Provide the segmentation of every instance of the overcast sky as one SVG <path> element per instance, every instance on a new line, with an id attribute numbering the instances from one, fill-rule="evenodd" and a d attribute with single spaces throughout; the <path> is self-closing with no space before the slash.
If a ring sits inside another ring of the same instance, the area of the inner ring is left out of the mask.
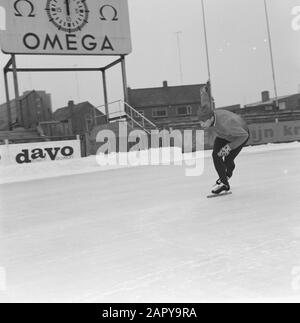
<path id="1" fill-rule="evenodd" d="M 180 85 L 180 75 L 176 33 L 181 30 L 180 41 L 184 84 L 194 84 L 207 82 L 207 73 L 201 5 L 201 0 L 129 0 L 133 52 L 127 58 L 128 85 L 133 88 L 156 87 L 161 85 L 164 79 L 171 85 Z M 217 106 L 236 104 L 244 104 L 259 101 L 261 90 L 269 90 L 273 96 L 273 87 L 265 18 L 263 0 L 206 0 L 207 25 L 212 78 L 213 92 Z M 296 93 L 300 84 L 300 31 L 293 30 L 292 25 L 293 18 L 292 9 L 300 4 L 300 0 L 268 0 L 275 63 L 279 95 Z M 72 98 L 75 102 L 88 101 L 98 106 L 103 103 L 101 75 L 97 73 L 77 73 L 19 74 L 21 92 L 32 89 L 45 90 L 52 94 L 53 110 L 65 105 Z M 98 67 L 113 59 L 99 57 L 17 56 L 18 66 L 47 67 Z M 117 67 L 109 73 L 109 100 L 122 99 L 121 74 Z M 5 102 L 5 96 L 2 72 L 0 78 L 0 103 Z M 0 53 L 0 66 L 1 70 L 10 57 Z M 3 21 L 3 15 L 0 11 L 0 21 Z"/>

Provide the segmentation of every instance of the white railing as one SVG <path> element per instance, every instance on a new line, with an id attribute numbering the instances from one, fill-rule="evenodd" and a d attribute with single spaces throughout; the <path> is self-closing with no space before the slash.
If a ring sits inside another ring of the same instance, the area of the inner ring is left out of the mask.
<path id="1" fill-rule="evenodd" d="M 122 119 L 127 121 L 131 126 L 133 128 L 136 126 L 143 129 L 145 131 L 150 134 L 150 131 L 158 129 L 156 125 L 142 114 L 136 110 L 126 102 L 122 100 L 113 101 L 108 103 L 109 111 L 108 115 L 97 116 L 95 109 L 94 112 L 94 123 L 96 126 L 98 118 L 106 118 L 108 122 L 121 121 Z M 96 109 L 102 113 L 106 109 L 106 104 L 96 107 Z"/>

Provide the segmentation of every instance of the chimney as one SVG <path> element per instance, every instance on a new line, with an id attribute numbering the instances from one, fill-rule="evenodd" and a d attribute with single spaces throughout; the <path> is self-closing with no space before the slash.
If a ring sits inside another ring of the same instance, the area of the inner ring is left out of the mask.
<path id="1" fill-rule="evenodd" d="M 163 81 L 163 87 L 166 88 L 168 87 L 168 82 L 167 81 Z"/>
<path id="2" fill-rule="evenodd" d="M 70 114 L 73 115 L 75 106 L 75 104 L 73 100 L 69 100 L 71 101 L 68 101 L 68 107 L 70 111 Z"/>
<path id="3" fill-rule="evenodd" d="M 270 96 L 269 91 L 263 91 L 261 95 L 262 97 L 262 102 L 266 102 L 270 100 Z"/>

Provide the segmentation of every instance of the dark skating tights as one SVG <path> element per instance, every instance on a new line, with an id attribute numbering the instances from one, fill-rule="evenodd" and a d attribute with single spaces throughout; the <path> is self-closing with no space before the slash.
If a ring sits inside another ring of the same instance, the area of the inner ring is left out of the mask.
<path id="1" fill-rule="evenodd" d="M 232 177 L 234 169 L 235 169 L 235 163 L 234 161 L 245 145 L 247 143 L 248 139 L 242 145 L 231 151 L 229 155 L 228 156 L 224 158 L 218 156 L 219 151 L 227 144 L 230 142 L 226 140 L 218 137 L 215 140 L 213 150 L 213 154 L 212 154 L 215 167 L 216 170 L 219 176 L 219 177 L 224 184 L 228 184 L 227 176 L 228 178 Z"/>

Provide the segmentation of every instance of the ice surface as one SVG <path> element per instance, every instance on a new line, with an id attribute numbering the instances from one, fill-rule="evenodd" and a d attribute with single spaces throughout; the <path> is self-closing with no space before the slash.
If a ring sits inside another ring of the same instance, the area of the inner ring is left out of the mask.
<path id="1" fill-rule="evenodd" d="M 55 177 L 87 173 L 112 170 L 129 167 L 128 166 L 116 165 L 115 166 L 109 165 L 100 167 L 96 160 L 95 156 L 90 156 L 90 157 L 79 159 L 64 160 L 53 162 L 39 162 L 30 164 L 26 164 L 21 167 L 18 165 L 13 165 L 2 167 L 0 167 L 0 184 L 18 182 L 46 178 L 51 178 Z M 243 149 L 243 154 L 271 151 L 276 150 L 276 151 L 281 150 L 290 149 L 294 147 L 300 147 L 300 142 L 292 142 L 294 143 L 278 144 L 270 144 L 251 147 L 247 147 Z M 172 156 L 175 161 L 184 160 L 193 160 L 196 154 L 181 154 L 179 149 L 175 148 Z M 205 158 L 211 157 L 211 151 L 204 151 Z M 128 153 L 129 158 L 136 153 Z M 162 152 L 170 150 L 163 147 Z"/>
<path id="2" fill-rule="evenodd" d="M 0 290 L 0 299 L 8 301 L 151 302 L 184 302 L 254 300 L 300 300 L 300 143 L 246 148 L 238 158 L 236 174 L 231 183 L 233 195 L 211 200 L 205 198 L 216 178 L 211 159 L 205 158 L 205 173 L 200 177 L 186 177 L 184 168 L 176 166 L 152 166 L 117 169 L 100 172 L 92 158 L 68 162 L 64 166 L 60 163 L 31 165 L 22 169 L 11 166 L 1 170 L 1 182 L 13 182 L 19 179 L 23 182 L 0 184 L 0 270 L 5 273 L 5 289 Z M 69 175 L 28 181 L 28 179 L 54 176 Z"/>

